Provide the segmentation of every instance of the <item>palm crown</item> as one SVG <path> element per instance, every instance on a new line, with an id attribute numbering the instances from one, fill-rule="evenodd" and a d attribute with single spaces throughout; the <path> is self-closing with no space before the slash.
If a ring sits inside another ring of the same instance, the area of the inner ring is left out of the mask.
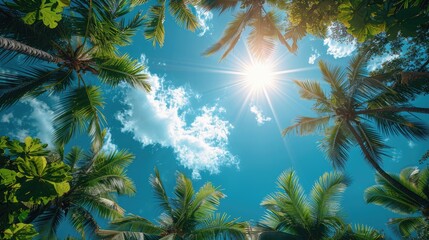
<path id="1" fill-rule="evenodd" d="M 140 13 L 126 23 L 123 16 L 132 10 L 136 1 L 99 1 L 73 1 L 69 15 L 65 15 L 59 26 L 50 32 L 57 33 L 50 36 L 35 39 L 29 36 L 43 26 L 24 26 L 28 29 L 33 29 L 25 34 L 3 26 L 7 34 L 0 38 L 0 44 L 3 49 L 3 53 L 22 53 L 38 61 L 53 62 L 57 65 L 38 64 L 34 67 L 27 67 L 14 74 L 0 73 L 0 109 L 10 106 L 20 99 L 29 96 L 34 97 L 47 92 L 55 94 L 65 93 L 59 104 L 57 113 L 54 120 L 56 128 L 55 137 L 56 143 L 63 145 L 68 142 L 77 129 L 85 129 L 92 137 L 94 149 L 100 149 L 104 118 L 101 109 L 104 103 L 100 87 L 92 85 L 87 73 L 94 75 L 103 83 L 114 87 L 123 81 L 135 87 L 141 87 L 148 91 L 150 87 L 146 81 L 147 75 L 143 73 L 143 66 L 126 55 L 119 55 L 116 48 L 130 43 L 130 38 L 139 26 L 143 24 L 143 19 Z M 6 14 L 13 16 L 13 24 L 20 24 L 22 14 L 18 11 L 13 11 Z M 47 42 L 42 49 L 36 49 L 25 43 L 38 46 L 37 42 Z M 17 38 L 20 42 L 5 37 Z M 8 8 L 2 5 L 3 10 Z M 0 16 L 7 17 L 5 13 Z"/>
<path id="2" fill-rule="evenodd" d="M 414 231 L 429 227 L 426 221 L 429 216 L 429 208 L 421 209 L 418 201 L 400 191 L 394 186 L 379 175 L 378 173 L 376 176 L 376 185 L 370 187 L 365 190 L 365 198 L 367 202 L 382 206 L 394 212 L 405 215 L 411 215 L 406 217 L 390 219 L 389 224 L 397 225 L 402 236 L 407 237 Z M 421 197 L 429 201 L 429 168 L 424 168 L 420 170 L 414 167 L 410 167 L 402 170 L 399 175 L 391 174 L 390 175 L 411 191 L 417 194 Z M 410 216 L 417 213 L 420 212 L 422 216 Z"/>
<path id="3" fill-rule="evenodd" d="M 154 224 L 147 219 L 137 216 L 130 216 L 119 219 L 111 223 L 112 230 L 104 230 L 100 231 L 100 235 L 111 238 L 122 237 L 127 239 L 132 238 L 142 239 L 147 237 L 157 239 L 174 239 L 178 240 L 183 239 L 228 239 L 227 237 L 234 239 L 245 239 L 245 232 L 246 224 L 237 221 L 237 219 L 230 220 L 226 214 L 215 214 L 221 198 L 225 196 L 219 189 L 214 187 L 211 183 L 207 183 L 200 188 L 198 192 L 194 191 L 191 180 L 186 177 L 180 172 L 176 177 L 175 198 L 169 198 L 166 193 L 158 171 L 155 168 L 155 175 L 151 177 L 150 182 L 155 192 L 155 195 L 163 212 L 158 219 L 158 224 Z"/>
<path id="4" fill-rule="evenodd" d="M 269 195 L 262 201 L 261 205 L 267 209 L 266 214 L 259 224 L 263 231 L 273 231 L 282 233 L 275 235 L 277 239 L 348 239 L 356 237 L 362 237 L 359 239 L 382 239 L 383 237 L 371 228 L 359 225 L 353 229 L 350 225 L 345 224 L 341 215 L 340 202 L 340 198 L 349 183 L 349 179 L 344 175 L 338 172 L 326 173 L 320 177 L 313 187 L 309 199 L 305 194 L 294 171 L 289 170 L 282 173 L 278 179 L 277 184 L 280 191 Z"/>
<path id="5" fill-rule="evenodd" d="M 335 167 L 343 168 L 348 158 L 348 151 L 355 143 L 359 146 L 367 161 L 385 178 L 399 189 L 405 193 L 417 199 L 422 207 L 428 206 L 429 202 L 405 188 L 382 169 L 379 164 L 384 151 L 387 147 L 381 135 L 375 129 L 375 125 L 383 133 L 387 135 L 401 135 L 411 139 L 427 137 L 429 133 L 427 125 L 414 119 L 412 113 L 429 113 L 429 109 L 416 107 L 397 101 L 397 98 L 390 97 L 380 97 L 386 92 L 395 92 L 375 79 L 365 75 L 365 64 L 368 58 L 368 54 L 360 54 L 352 58 L 346 72 L 337 67 L 333 68 L 328 67 L 323 61 L 319 62 L 319 66 L 323 75 L 323 79 L 330 88 L 330 95 L 326 95 L 319 82 L 311 81 L 294 81 L 300 89 L 300 94 L 302 98 L 314 101 L 313 110 L 319 115 L 315 117 L 299 117 L 294 125 L 284 129 L 283 136 L 293 131 L 304 136 L 321 130 L 325 135 L 320 146 Z"/>

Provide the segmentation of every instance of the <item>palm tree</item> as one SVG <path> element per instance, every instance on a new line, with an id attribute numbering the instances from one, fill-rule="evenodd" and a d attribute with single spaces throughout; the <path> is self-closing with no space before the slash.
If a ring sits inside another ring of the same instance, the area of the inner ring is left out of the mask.
<path id="1" fill-rule="evenodd" d="M 117 47 L 129 44 L 131 37 L 139 26 L 143 25 L 143 16 L 139 12 L 127 23 L 124 19 L 125 15 L 131 11 L 138 1 L 117 1 L 96 0 L 92 1 L 74 1 L 70 7 L 71 13 L 65 16 L 61 23 L 55 30 L 54 37 L 39 38 L 35 39 L 28 36 L 35 32 L 35 26 L 25 27 L 34 30 L 24 34 L 18 30 L 0 25 L 0 29 L 5 31 L 5 36 L 0 38 L 0 47 L 4 50 L 0 53 L 21 53 L 33 59 L 57 64 L 41 64 L 36 67 L 27 67 L 16 70 L 17 74 L 0 73 L 0 109 L 8 107 L 24 97 L 35 97 L 44 93 L 62 94 L 66 91 L 65 96 L 57 107 L 58 109 L 54 122 L 56 127 L 55 138 L 57 144 L 64 145 L 69 141 L 78 128 L 86 128 L 92 139 L 94 151 L 101 147 L 102 126 L 105 120 L 101 112 L 104 102 L 100 87 L 91 85 L 87 73 L 94 75 L 103 83 L 114 87 L 123 81 L 135 87 L 141 87 L 148 91 L 150 87 L 146 81 L 147 75 L 142 72 L 145 67 L 126 55 L 118 55 Z M 4 18 L 10 15 L 14 21 L 12 25 L 21 26 L 21 13 L 16 10 L 9 12 L 7 6 L 1 6 L 0 15 Z M 39 42 L 49 41 L 48 46 L 38 49 L 26 44 L 28 42 L 37 46 Z M 15 40 L 8 37 L 15 37 L 19 40 Z M 72 28 L 62 27 L 68 25 Z"/>
<path id="2" fill-rule="evenodd" d="M 167 1 L 165 0 L 158 0 L 156 5 L 150 6 L 147 13 L 145 23 L 144 22 L 145 28 L 144 35 L 146 39 L 152 40 L 154 47 L 158 43 L 162 47 L 164 43 L 165 30 L 164 29 L 165 14 Z M 186 0 L 169 0 L 168 3 L 169 10 L 171 14 L 175 19 L 178 24 L 184 26 L 187 30 L 195 31 L 199 26 L 198 20 L 189 7 L 189 5 L 192 5 L 192 1 Z"/>
<path id="3" fill-rule="evenodd" d="M 125 168 L 130 164 L 134 156 L 124 151 L 118 151 L 110 153 L 104 153 L 100 152 L 95 155 L 87 155 L 80 149 L 75 146 L 65 158 L 64 162 L 70 167 L 73 178 L 70 184 L 70 191 L 46 205 L 42 207 L 34 209 L 27 220 L 33 223 L 38 228 L 41 239 L 56 239 L 56 232 L 59 224 L 67 217 L 71 225 L 80 233 L 83 238 L 87 237 L 92 239 L 99 228 L 94 215 L 96 214 L 103 218 L 111 220 L 123 216 L 124 210 L 116 203 L 115 195 L 131 195 L 135 193 L 135 188 L 133 182 L 127 177 Z"/>
<path id="4" fill-rule="evenodd" d="M 199 5 L 208 10 L 218 10 L 222 12 L 240 5 L 241 10 L 229 24 L 220 40 L 204 52 L 205 55 L 210 55 L 224 48 L 227 48 L 221 58 L 224 59 L 236 45 L 246 27 L 251 27 L 251 30 L 247 39 L 248 44 L 252 53 L 258 58 L 265 58 L 272 52 L 275 46 L 275 41 L 278 40 L 287 47 L 289 51 L 293 52 L 297 50 L 290 46 L 281 33 L 282 29 L 280 25 L 280 20 L 273 10 L 267 11 L 268 8 L 274 8 L 278 7 L 281 1 L 247 0 L 249 1 L 227 0 L 201 0 Z"/>
<path id="5" fill-rule="evenodd" d="M 376 174 L 376 185 L 370 187 L 365 190 L 365 199 L 367 203 L 371 203 L 382 206 L 394 212 L 409 216 L 398 218 L 394 218 L 389 221 L 389 224 L 397 225 L 402 236 L 407 237 L 415 231 L 429 228 L 427 221 L 429 218 L 429 209 L 422 209 L 417 199 L 413 198 L 399 190 L 393 185 L 379 174 Z M 388 174 L 399 182 L 405 187 L 427 201 L 429 201 L 429 168 L 427 167 L 420 170 L 415 167 L 410 167 L 402 170 L 399 175 L 395 174 Z M 416 216 L 417 212 L 421 215 Z"/>
<path id="6" fill-rule="evenodd" d="M 269 195 L 262 201 L 261 205 L 267 209 L 265 217 L 258 223 L 263 232 L 258 239 L 313 239 L 349 239 L 353 236 L 368 236 L 360 239 L 383 239 L 382 235 L 370 228 L 362 226 L 356 227 L 354 231 L 349 225 L 344 224 L 340 211 L 340 199 L 341 195 L 349 184 L 349 180 L 344 174 L 336 172 L 328 173 L 323 174 L 315 184 L 312 189 L 310 199 L 306 196 L 303 189 L 299 183 L 296 173 L 291 170 L 281 173 L 278 179 L 277 184 L 279 191 Z M 373 236 L 374 238 L 368 237 Z"/>
<path id="7" fill-rule="evenodd" d="M 324 131 L 325 136 L 320 146 L 335 167 L 343 168 L 348 158 L 348 151 L 355 143 L 359 146 L 365 158 L 376 171 L 394 186 L 405 194 L 413 198 L 418 202 L 422 210 L 429 208 L 429 201 L 411 191 L 384 171 L 380 166 L 381 156 L 385 154 L 383 150 L 387 147 L 380 134 L 376 132 L 375 124 L 382 133 L 389 135 L 401 135 L 409 139 L 422 138 L 428 136 L 429 132 L 427 125 L 413 119 L 413 113 L 429 113 L 429 108 L 421 108 L 395 101 L 395 98 L 379 98 L 380 94 L 392 90 L 376 80 L 366 76 L 364 71 L 367 58 L 367 54 L 361 54 L 352 58 L 346 72 L 337 67 L 333 68 L 329 67 L 323 62 L 319 62 L 319 66 L 323 75 L 323 79 L 331 89 L 330 95 L 326 95 L 319 82 L 311 81 L 294 81 L 300 89 L 300 94 L 302 98 L 314 101 L 313 109 L 319 115 L 315 117 L 298 117 L 295 124 L 283 130 L 283 136 L 294 131 L 302 136 L 316 132 Z"/>
<path id="8" fill-rule="evenodd" d="M 189 240 L 198 239 L 245 239 L 245 235 L 246 223 L 240 222 L 236 219 L 230 220 L 226 214 L 214 214 L 221 200 L 225 195 L 210 183 L 204 184 L 195 194 L 191 180 L 181 173 L 177 174 L 175 192 L 175 198 L 169 198 L 166 193 L 164 186 L 161 180 L 159 172 L 155 168 L 155 175 L 151 177 L 150 182 L 155 192 L 155 195 L 163 212 L 158 219 L 158 223 L 155 224 L 144 218 L 132 215 L 116 220 L 111 223 L 112 230 L 102 230 L 98 233 L 103 237 L 109 239 L 127 239 L 131 238 L 142 239 L 172 239 L 181 240 L 185 239 Z"/>

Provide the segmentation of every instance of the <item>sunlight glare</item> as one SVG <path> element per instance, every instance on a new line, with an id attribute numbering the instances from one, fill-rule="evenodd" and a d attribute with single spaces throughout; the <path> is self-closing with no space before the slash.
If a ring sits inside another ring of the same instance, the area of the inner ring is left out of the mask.
<path id="1" fill-rule="evenodd" d="M 274 78 L 274 70 L 271 64 L 270 64 L 266 62 L 254 62 L 250 65 L 246 66 L 244 73 L 246 82 L 252 89 L 256 90 L 260 90 L 265 88 L 268 87 L 273 84 Z"/>

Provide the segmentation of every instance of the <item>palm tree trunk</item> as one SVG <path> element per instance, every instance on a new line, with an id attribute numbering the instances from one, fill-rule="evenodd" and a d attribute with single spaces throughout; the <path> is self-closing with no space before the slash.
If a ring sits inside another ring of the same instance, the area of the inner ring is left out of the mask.
<path id="1" fill-rule="evenodd" d="M 429 114 L 429 108 L 411 107 L 383 107 L 385 108 L 369 109 L 358 111 L 354 112 L 358 115 L 359 114 L 370 114 L 382 112 L 394 112 L 396 113 L 401 112 L 405 112 L 422 113 Z"/>
<path id="2" fill-rule="evenodd" d="M 57 63 L 64 62 L 64 60 L 58 57 L 51 55 L 51 54 L 41 50 L 32 47 L 25 44 L 12 39 L 1 37 L 0 38 L 0 48 L 6 49 L 7 50 L 16 52 L 40 59 L 45 61 Z"/>
<path id="3" fill-rule="evenodd" d="M 414 192 L 405 187 L 399 182 L 383 170 L 377 162 L 368 151 L 365 146 L 362 139 L 359 135 L 356 130 L 351 124 L 349 121 L 345 121 L 348 128 L 351 132 L 358 143 L 365 157 L 368 161 L 375 169 L 378 173 L 397 189 L 416 201 L 421 207 L 422 211 L 427 208 L 429 207 L 429 202 Z"/>

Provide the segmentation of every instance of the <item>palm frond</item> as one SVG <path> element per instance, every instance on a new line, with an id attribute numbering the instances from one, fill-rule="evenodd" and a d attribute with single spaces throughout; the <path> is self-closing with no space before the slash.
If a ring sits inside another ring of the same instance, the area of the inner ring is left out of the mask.
<path id="1" fill-rule="evenodd" d="M 328 83 L 331 87 L 332 91 L 332 95 L 336 96 L 337 95 L 343 97 L 345 96 L 345 73 L 338 67 L 331 67 L 326 63 L 323 61 L 319 61 L 319 68 L 323 76 L 324 81 Z"/>
<path id="2" fill-rule="evenodd" d="M 197 219 L 205 219 L 216 211 L 220 203 L 220 199 L 224 197 L 225 195 L 210 183 L 206 183 L 199 189 L 194 198 L 190 207 L 190 215 L 195 217 Z"/>
<path id="3" fill-rule="evenodd" d="M 149 92 L 150 90 L 150 84 L 146 81 L 148 78 L 147 74 L 143 73 L 144 67 L 143 65 L 139 64 L 137 60 L 131 60 L 128 55 L 125 54 L 124 56 L 111 58 L 104 60 L 99 60 L 99 64 L 97 65 L 99 78 L 104 82 L 110 85 L 115 86 L 122 82 L 122 81 L 127 83 L 134 87 L 141 87 Z"/>
<path id="4" fill-rule="evenodd" d="M 155 196 L 159 202 L 159 204 L 164 211 L 171 216 L 173 215 L 173 210 L 171 206 L 170 205 L 169 200 L 167 195 L 163 184 L 160 177 L 160 173 L 156 167 L 154 171 L 156 173 L 150 177 L 150 183 L 152 186 L 155 192 Z"/>
<path id="5" fill-rule="evenodd" d="M 28 96 L 35 97 L 49 90 L 58 91 L 65 89 L 65 87 L 70 85 L 74 78 L 74 76 L 69 70 L 62 68 L 56 68 L 47 67 L 43 68 L 30 68 L 23 70 L 18 70 L 17 73 L 0 73 L 0 109 L 6 108 L 12 105 L 22 98 Z"/>
<path id="6" fill-rule="evenodd" d="M 384 142 L 380 135 L 370 126 L 366 124 L 362 123 L 357 123 L 356 129 L 358 133 L 360 138 L 363 142 L 363 144 L 373 160 L 377 161 L 381 161 L 381 157 L 379 156 L 386 155 L 384 151 L 387 147 Z"/>
<path id="7" fill-rule="evenodd" d="M 221 39 L 209 48 L 202 54 L 206 55 L 210 55 L 218 51 L 223 48 L 228 47 L 220 59 L 224 59 L 235 46 L 240 38 L 241 35 L 244 29 L 249 23 L 253 10 L 250 9 L 246 12 L 242 12 L 235 15 L 234 20 L 228 24 L 228 26 L 223 35 Z"/>
<path id="8" fill-rule="evenodd" d="M 277 24 L 278 20 L 274 13 L 270 12 L 263 16 L 262 17 L 261 10 L 253 15 L 253 19 L 250 23 L 251 29 L 252 29 L 247 38 L 247 42 L 252 54 L 258 59 L 266 59 L 273 51 L 275 47 L 275 40 L 277 37 L 277 33 L 274 28 L 278 28 Z"/>
<path id="9" fill-rule="evenodd" d="M 216 0 L 201 0 L 199 3 L 199 5 L 208 10 L 219 10 L 221 13 L 228 9 L 231 9 L 236 7 L 239 2 L 239 0 L 224 0 L 220 1 Z"/>
<path id="10" fill-rule="evenodd" d="M 157 42 L 162 48 L 164 41 L 165 32 L 163 23 L 165 18 L 165 0 L 163 0 L 161 5 L 156 5 L 149 8 L 145 23 L 144 22 L 145 28 L 144 35 L 146 39 L 148 39 L 152 40 L 153 46 L 156 46 Z"/>
<path id="11" fill-rule="evenodd" d="M 230 238 L 239 240 L 241 239 L 245 240 L 245 232 L 248 225 L 243 222 L 238 222 L 238 219 L 234 219 L 230 220 L 228 214 L 215 214 L 205 220 L 200 224 L 198 229 L 189 234 L 195 238 L 193 239 L 225 239 Z"/>
<path id="12" fill-rule="evenodd" d="M 300 136 L 307 135 L 315 133 L 313 132 L 321 131 L 326 128 L 332 116 L 325 116 L 313 118 L 314 117 L 306 117 L 302 116 L 295 119 L 296 123 L 293 125 L 286 128 L 282 131 L 282 135 L 284 136 L 288 134 L 293 131 L 297 134 L 302 135 Z"/>
<path id="13" fill-rule="evenodd" d="M 372 119 L 376 122 L 378 127 L 384 134 L 389 135 L 401 135 L 409 139 L 423 139 L 429 135 L 429 130 L 428 125 L 418 121 L 413 120 L 406 116 L 397 113 L 381 112 L 365 115 Z"/>
<path id="14" fill-rule="evenodd" d="M 73 172 L 75 168 L 79 167 L 78 166 L 78 163 L 83 155 L 83 150 L 78 147 L 72 147 L 72 148 L 69 153 L 65 156 L 65 158 L 64 162 L 68 165 L 69 165 L 71 169 L 70 171 Z"/>
<path id="15" fill-rule="evenodd" d="M 85 127 L 92 138 L 93 144 L 100 143 L 102 142 L 101 135 L 102 137 L 102 123 L 106 120 L 100 110 L 104 104 L 101 94 L 100 88 L 95 86 L 83 86 L 75 89 L 68 93 L 60 102 L 57 108 L 59 110 L 56 114 L 54 119 L 55 131 L 55 135 L 54 139 L 57 144 L 64 145 L 70 140 L 77 130 L 82 131 Z"/>
<path id="16" fill-rule="evenodd" d="M 421 229 L 425 226 L 427 226 L 427 222 L 425 221 L 423 217 L 407 217 L 403 218 L 394 218 L 389 221 L 389 224 L 396 225 L 397 225 L 400 233 L 403 237 L 408 237 L 415 232 Z"/>
<path id="17" fill-rule="evenodd" d="M 136 216 L 126 216 L 128 217 L 121 218 L 114 221 L 110 223 L 111 228 L 117 231 L 127 232 L 131 232 L 150 235 L 160 235 L 165 232 L 164 231 L 164 230 L 156 226 L 148 220 L 147 219 Z"/>
<path id="18" fill-rule="evenodd" d="M 339 202 L 341 195 L 349 184 L 350 183 L 350 179 L 342 173 L 336 172 L 323 174 L 319 179 L 314 185 L 311 192 L 313 203 L 311 206 L 312 208 L 312 212 L 315 216 L 317 224 L 315 225 L 323 223 L 324 219 L 332 216 L 336 216 L 340 209 L 340 202 Z"/>
<path id="19" fill-rule="evenodd" d="M 348 158 L 348 151 L 352 144 L 350 133 L 343 122 L 343 120 L 339 120 L 334 126 L 328 127 L 326 129 L 324 138 L 321 142 L 319 146 L 325 153 L 328 158 L 332 163 L 334 167 L 343 169 Z"/>
<path id="20" fill-rule="evenodd" d="M 365 200 L 367 203 L 371 203 L 382 206 L 391 210 L 391 211 L 403 214 L 408 214 L 413 213 L 419 210 L 419 208 L 414 201 L 408 198 L 401 193 L 397 191 L 392 191 L 391 189 L 387 189 L 381 185 L 376 185 L 370 187 L 365 190 Z"/>
<path id="21" fill-rule="evenodd" d="M 93 217 L 91 213 L 82 207 L 76 206 L 74 206 L 70 208 L 68 215 L 70 222 L 74 229 L 75 229 L 80 233 L 83 238 L 87 238 L 92 239 L 94 238 L 97 231 L 98 231 L 99 227 L 96 221 Z"/>
<path id="22" fill-rule="evenodd" d="M 40 235 L 38 235 L 44 239 L 52 240 L 57 239 L 56 236 L 56 232 L 61 222 L 64 217 L 64 211 L 60 208 L 56 206 L 51 206 L 53 207 L 49 207 L 42 213 L 33 221 L 34 226 L 38 229 Z"/>
<path id="23" fill-rule="evenodd" d="M 311 100 L 315 100 L 328 106 L 330 105 L 326 96 L 320 85 L 320 83 L 315 81 L 300 81 L 294 80 L 294 83 L 300 88 L 299 91 L 300 97 L 304 99 Z"/>
<path id="24" fill-rule="evenodd" d="M 170 0 L 169 3 L 169 8 L 172 15 L 175 16 L 176 21 L 181 25 L 183 25 L 189 30 L 194 31 L 200 26 L 196 17 L 192 12 L 187 5 L 187 2 L 184 0 Z"/>
<path id="25" fill-rule="evenodd" d="M 194 194 L 194 189 L 191 180 L 181 173 L 178 173 L 176 180 L 176 185 L 174 191 L 176 197 L 172 199 L 172 202 L 175 210 L 174 212 L 174 216 L 177 220 L 179 225 L 183 222 L 187 220 L 189 212 L 190 207 L 193 200 Z"/>

